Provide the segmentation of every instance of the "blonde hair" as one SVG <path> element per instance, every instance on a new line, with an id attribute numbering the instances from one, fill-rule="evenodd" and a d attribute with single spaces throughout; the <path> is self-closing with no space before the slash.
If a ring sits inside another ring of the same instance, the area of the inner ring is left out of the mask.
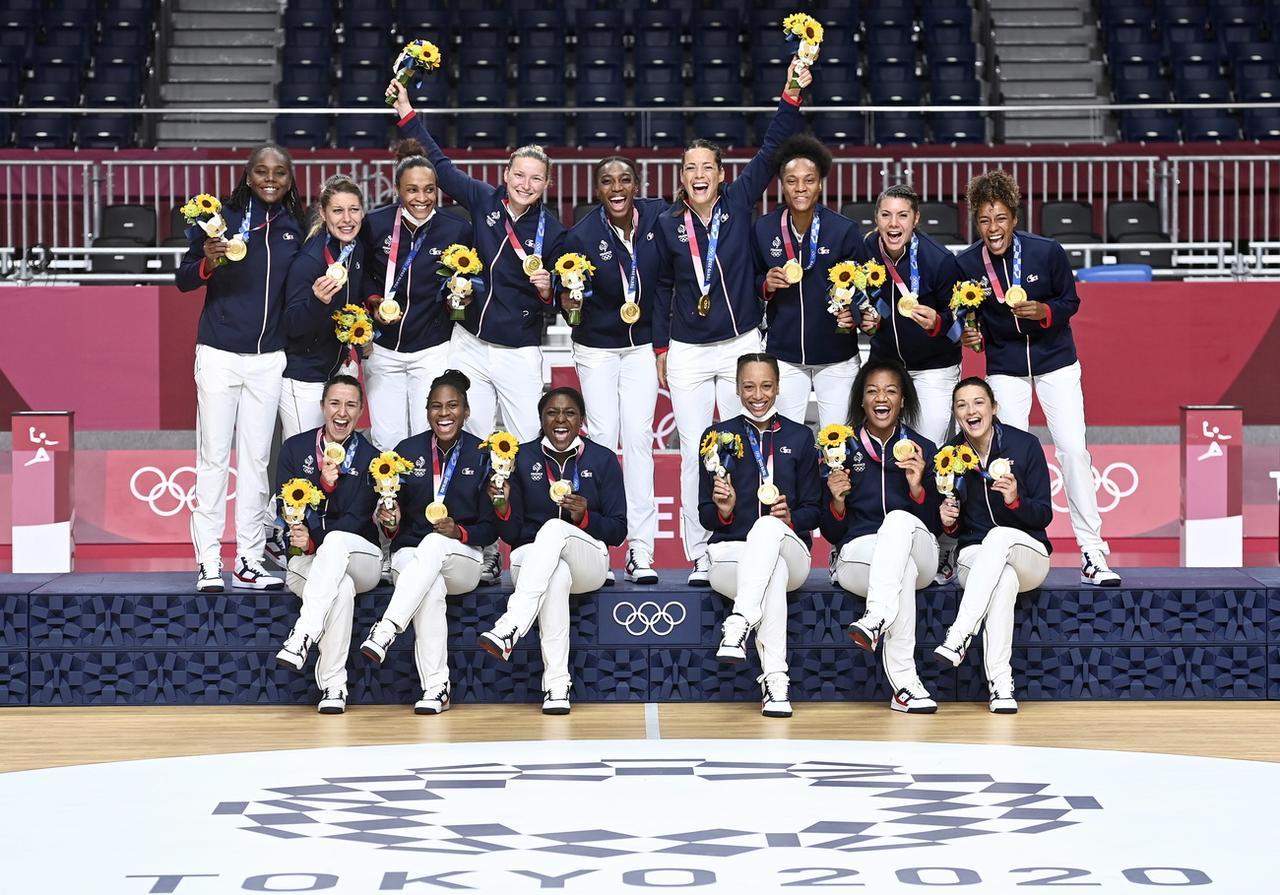
<path id="1" fill-rule="evenodd" d="M 530 158 L 542 162 L 546 170 L 546 174 L 548 178 L 550 177 L 552 162 L 542 145 L 536 144 L 527 144 L 518 148 L 511 154 L 508 164 L 509 170 L 516 159 L 521 158 Z"/>
<path id="2" fill-rule="evenodd" d="M 363 193 L 353 180 L 346 174 L 337 174 L 325 179 L 317 204 L 313 210 L 311 225 L 307 234 L 308 239 L 322 232 L 326 227 L 321 211 L 327 209 L 334 196 L 339 193 L 347 193 L 355 195 L 363 207 L 364 201 Z"/>

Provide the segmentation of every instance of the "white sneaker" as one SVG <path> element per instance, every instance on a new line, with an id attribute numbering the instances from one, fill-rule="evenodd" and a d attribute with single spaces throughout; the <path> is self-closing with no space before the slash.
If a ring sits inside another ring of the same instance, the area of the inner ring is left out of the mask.
<path id="1" fill-rule="evenodd" d="M 496 585 L 500 582 L 501 570 L 501 556 L 496 543 L 483 549 L 483 558 L 479 584 L 483 586 L 491 586 Z"/>
<path id="2" fill-rule="evenodd" d="M 905 687 L 898 690 L 891 699 L 890 706 L 892 710 L 905 713 L 928 714 L 937 712 L 937 703 L 918 681 L 910 687 Z"/>
<path id="3" fill-rule="evenodd" d="M 569 683 L 554 687 L 545 692 L 542 713 L 548 715 L 566 715 L 570 713 L 571 708 L 569 696 Z"/>
<path id="4" fill-rule="evenodd" d="M 384 618 L 374 624 L 367 638 L 360 647 L 360 652 L 367 658 L 374 662 L 381 664 L 385 659 L 388 649 L 399 633 L 393 623 Z"/>
<path id="5" fill-rule="evenodd" d="M 710 587 L 709 579 L 710 563 L 709 557 L 705 554 L 695 559 L 693 569 L 688 578 L 687 583 L 690 586 L 703 587 Z"/>
<path id="6" fill-rule="evenodd" d="M 956 579 L 955 563 L 958 551 L 958 546 L 954 539 L 950 539 L 950 545 L 940 544 L 938 567 L 934 579 L 936 585 L 947 585 Z"/>
<path id="7" fill-rule="evenodd" d="M 1105 587 L 1118 587 L 1122 583 L 1119 575 L 1109 568 L 1105 554 L 1100 550 L 1082 550 L 1081 583 Z"/>
<path id="8" fill-rule="evenodd" d="M 989 708 L 990 712 L 998 714 L 1016 714 L 1018 711 L 1018 702 L 1014 699 L 1011 689 L 1007 691 L 993 690 L 990 697 Z"/>
<path id="9" fill-rule="evenodd" d="M 745 645 L 750 629 L 745 617 L 738 613 L 730 613 L 722 624 L 723 636 L 716 654 L 717 659 L 728 664 L 735 664 L 746 659 Z"/>
<path id="10" fill-rule="evenodd" d="M 285 538 L 285 530 L 273 526 L 268 526 L 265 547 L 265 559 L 280 568 L 287 571 L 288 555 L 288 544 Z"/>
<path id="11" fill-rule="evenodd" d="M 514 646 L 518 640 L 518 630 L 512 626 L 506 633 L 502 633 L 496 628 L 479 635 L 478 644 L 483 650 L 491 655 L 504 661 L 509 661 Z"/>
<path id="12" fill-rule="evenodd" d="M 776 672 L 763 677 L 762 686 L 762 713 L 763 717 L 780 718 L 788 718 L 792 716 L 792 708 L 788 698 L 789 678 L 786 673 Z"/>
<path id="13" fill-rule="evenodd" d="M 381 558 L 380 584 L 384 586 L 389 586 L 393 587 L 395 583 L 392 567 L 392 558 L 389 551 L 390 548 L 388 544 Z"/>
<path id="14" fill-rule="evenodd" d="M 652 558 L 646 554 L 639 552 L 633 548 L 629 548 L 625 568 L 625 576 L 627 580 L 635 583 L 647 585 L 658 584 L 659 576 L 652 567 Z"/>
<path id="15" fill-rule="evenodd" d="M 868 612 L 859 619 L 848 626 L 847 633 L 853 643 L 862 649 L 874 653 L 881 639 L 885 625 L 883 618 Z"/>
<path id="16" fill-rule="evenodd" d="M 934 655 L 940 663 L 953 667 L 957 667 L 962 663 L 973 635 L 958 639 L 954 638 L 950 630 L 942 644 L 935 648 Z"/>
<path id="17" fill-rule="evenodd" d="M 416 714 L 425 715 L 436 715 L 448 710 L 451 706 L 451 685 L 447 682 L 433 693 L 424 692 L 423 697 L 415 703 L 414 710 Z"/>
<path id="18" fill-rule="evenodd" d="M 346 694 L 337 690 L 327 689 L 322 692 L 322 697 L 318 705 L 318 712 L 322 714 L 341 714 L 345 712 L 346 700 Z"/>
<path id="19" fill-rule="evenodd" d="M 201 593 L 222 593 L 225 589 L 220 563 L 199 563 L 198 572 L 196 590 Z"/>
<path id="20" fill-rule="evenodd" d="M 295 629 L 291 631 L 282 647 L 276 655 L 277 661 L 281 666 L 295 671 L 301 671 L 305 664 L 311 644 L 310 636 Z"/>
<path id="21" fill-rule="evenodd" d="M 616 578 L 614 570 L 607 570 L 603 585 L 606 587 L 611 587 L 616 586 Z"/>
<path id="22" fill-rule="evenodd" d="M 284 586 L 284 580 L 267 572 L 258 560 L 240 556 L 235 561 L 232 579 L 232 587 L 240 589 L 267 590 L 281 590 Z"/>

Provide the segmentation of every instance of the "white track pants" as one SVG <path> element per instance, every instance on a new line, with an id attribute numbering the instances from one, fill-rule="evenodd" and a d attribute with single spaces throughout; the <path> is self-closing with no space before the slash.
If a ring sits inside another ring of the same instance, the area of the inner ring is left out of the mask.
<path id="1" fill-rule="evenodd" d="M 392 576 L 395 586 L 391 600 L 383 616 L 402 633 L 412 621 L 415 635 L 415 661 L 423 692 L 440 687 L 449 681 L 447 642 L 446 596 L 464 594 L 474 590 L 478 583 L 482 564 L 481 550 L 433 532 L 426 535 L 417 547 L 404 547 L 395 552 L 392 559 Z"/>
<path id="2" fill-rule="evenodd" d="M 307 382 L 285 378 L 282 383 L 279 401 L 279 415 L 281 423 L 282 441 L 307 430 L 320 427 L 325 421 L 321 404 L 324 386 L 323 382 Z"/>
<path id="3" fill-rule="evenodd" d="M 536 346 L 513 348 L 482 341 L 459 325 L 454 327 L 449 349 L 450 365 L 466 374 L 472 384 L 467 396 L 472 411 L 464 428 L 483 439 L 495 431 L 497 408 L 501 406 L 504 426 L 522 443 L 535 439 L 541 431 L 537 410 L 537 402 L 542 392 L 543 382 L 541 349 Z"/>
<path id="4" fill-rule="evenodd" d="M 292 557 L 288 563 L 287 586 L 302 599 L 302 608 L 295 628 L 317 642 L 319 654 L 315 669 L 316 681 L 321 690 L 332 689 L 347 693 L 346 663 L 351 643 L 355 596 L 378 585 L 381 569 L 381 553 L 376 545 L 355 534 L 330 531 L 314 555 Z"/>
<path id="5" fill-rule="evenodd" d="M 410 435 L 426 431 L 428 426 L 426 408 L 431 382 L 450 366 L 450 342 L 414 352 L 398 352 L 372 343 L 370 355 L 364 360 L 365 378 L 371 424 L 371 439 L 380 451 L 393 451 L 397 444 Z"/>
<path id="6" fill-rule="evenodd" d="M 819 426 L 847 422 L 851 390 L 861 365 L 857 354 L 848 360 L 826 365 L 800 365 L 779 361 L 780 375 L 778 398 L 776 404 L 779 414 L 804 425 L 810 390 L 816 394 Z"/>
<path id="7" fill-rule="evenodd" d="M 651 560 L 654 554 L 658 517 L 654 491 L 653 428 L 658 386 L 655 356 L 650 345 L 618 349 L 601 349 L 574 344 L 573 355 L 586 405 L 588 431 L 592 440 L 616 450 L 621 436 L 624 483 L 627 499 L 629 545 Z"/>
<path id="8" fill-rule="evenodd" d="M 667 355 L 667 381 L 677 429 L 681 459 L 681 532 L 686 557 L 691 561 L 706 554 L 709 534 L 700 524 L 698 512 L 698 489 L 700 462 L 698 450 L 703 431 L 713 423 L 713 414 L 718 407 L 720 419 L 726 420 L 743 412 L 736 391 L 737 358 L 743 354 L 761 351 L 762 340 L 759 331 L 752 331 L 733 339 L 707 344 L 693 344 L 672 340 Z"/>
<path id="9" fill-rule="evenodd" d="M 909 371 L 920 401 L 920 418 L 915 429 L 939 447 L 944 443 L 951 426 L 953 390 L 960 377 L 960 365 L 936 369 Z"/>
<path id="10" fill-rule="evenodd" d="M 220 559 L 222 535 L 225 527 L 228 477 L 233 443 L 237 454 L 235 526 L 238 554 L 260 561 L 263 555 L 267 527 L 273 518 L 268 462 L 286 359 L 283 351 L 266 354 L 237 354 L 197 344 L 194 369 L 197 398 L 196 447 L 196 505 L 191 517 L 191 535 L 198 563 L 217 563 Z"/>
<path id="11" fill-rule="evenodd" d="M 569 596 L 597 590 L 603 586 L 608 570 L 608 551 L 606 545 L 567 521 L 552 519 L 544 523 L 534 541 L 515 549 L 511 555 L 511 571 L 515 589 L 508 602 L 507 610 L 495 625 L 496 629 L 514 625 L 522 638 L 537 619 L 544 669 L 542 685 L 545 692 L 558 685 L 570 683 L 569 664 Z"/>
<path id="12" fill-rule="evenodd" d="M 850 592 L 866 598 L 866 611 L 881 616 L 885 622 L 881 659 L 892 691 L 921 686 L 914 656 L 916 643 L 917 591 L 931 584 L 938 566 L 938 545 L 933 535 L 917 517 L 903 510 L 895 510 L 887 514 L 878 532 L 859 537 L 843 546 L 837 559 L 836 573 L 839 584 Z"/>
<path id="13" fill-rule="evenodd" d="M 761 660 L 762 676 L 777 672 L 787 672 L 787 593 L 801 586 L 809 574 L 811 563 L 810 552 L 798 535 L 782 521 L 772 516 L 762 516 L 752 526 L 745 541 L 719 542 L 708 546 L 711 588 L 734 601 L 734 611 L 745 618 L 749 626 L 756 627 L 756 646 Z"/>
<path id="14" fill-rule="evenodd" d="M 950 641 L 955 634 L 967 644 L 985 620 L 983 643 L 985 673 L 992 692 L 1012 692 L 1011 658 L 1015 600 L 1018 593 L 1032 590 L 1042 584 L 1050 568 L 1049 556 L 1043 544 L 1018 529 L 997 526 L 989 532 L 981 544 L 968 546 L 960 550 L 957 573 L 963 592 L 956 620 L 947 634 Z"/>
<path id="15" fill-rule="evenodd" d="M 1033 389 L 1040 402 L 1057 455 L 1074 534 L 1081 549 L 1100 549 L 1105 555 L 1109 549 L 1101 534 L 1101 519 L 1097 504 L 1096 480 L 1086 440 L 1086 427 L 1079 361 L 1068 366 L 1033 378 L 996 375 L 987 377 L 997 400 L 999 420 L 1021 429 L 1028 429 Z"/>

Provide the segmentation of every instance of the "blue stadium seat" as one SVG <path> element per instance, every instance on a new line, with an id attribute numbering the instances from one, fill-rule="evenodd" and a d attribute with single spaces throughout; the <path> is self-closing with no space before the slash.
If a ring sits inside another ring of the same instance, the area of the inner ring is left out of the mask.
<path id="1" fill-rule="evenodd" d="M 277 115 L 275 123 L 276 140 L 280 145 L 290 148 L 306 148 L 325 147 L 329 145 L 329 129 L 334 116 L 321 114 L 298 115 Z"/>
<path id="2" fill-rule="evenodd" d="M 508 32 L 504 29 L 496 28 L 474 29 L 468 33 L 467 40 L 457 49 L 457 57 L 460 71 L 465 78 L 471 70 L 480 67 L 505 67 L 508 57 Z"/>
<path id="3" fill-rule="evenodd" d="M 561 16 L 558 12 L 540 11 L 522 16 L 517 32 L 518 42 L 517 58 L 521 69 L 530 65 L 546 64 L 559 66 L 563 70 L 566 63 L 565 36 Z"/>
<path id="4" fill-rule="evenodd" d="M 71 27 L 96 27 L 98 16 L 98 0 L 53 0 L 44 14 L 44 24 L 46 28 Z"/>
<path id="5" fill-rule="evenodd" d="M 350 68 L 338 81 L 338 90 L 337 94 L 338 104 L 345 107 L 353 107 L 370 108 L 383 102 L 387 84 L 386 72 L 373 68 Z"/>
<path id="6" fill-rule="evenodd" d="M 911 26 L 913 19 L 912 4 L 901 2 L 901 0 L 869 0 L 863 13 L 863 19 L 870 30 L 887 26 L 892 27 Z"/>
<path id="7" fill-rule="evenodd" d="M 849 64 L 824 64 L 821 69 L 821 77 L 817 78 L 810 89 L 814 98 L 817 109 L 832 105 L 860 105 L 863 97 L 862 83 L 856 66 Z M 775 88 L 775 94 L 781 86 L 781 79 Z"/>
<path id="8" fill-rule="evenodd" d="M 341 20 L 345 29 L 373 29 L 386 32 L 391 30 L 393 18 L 391 3 L 370 3 L 348 2 L 343 5 Z"/>
<path id="9" fill-rule="evenodd" d="M 1245 138 L 1251 140 L 1273 140 L 1280 139 L 1280 109 L 1247 109 L 1243 111 L 1244 133 Z"/>
<path id="10" fill-rule="evenodd" d="M 588 108 L 592 106 L 624 106 L 626 102 L 621 66 L 610 63 L 597 63 L 579 67 L 575 87 L 575 104 L 580 108 Z M 620 146 L 626 141 L 627 116 L 620 112 L 591 112 L 578 114 L 576 118 L 578 143 L 584 146 Z"/>
<path id="11" fill-rule="evenodd" d="M 1195 110 L 1184 110 L 1181 115 L 1182 132 L 1185 141 L 1203 141 L 1220 140 L 1227 141 L 1239 139 L 1240 129 L 1237 119 L 1228 111 L 1217 109 L 1197 109 Z"/>
<path id="12" fill-rule="evenodd" d="M 1197 0 L 1162 0 L 1158 7 L 1158 18 L 1163 26 L 1178 24 L 1197 24 L 1203 26 L 1208 20 L 1206 4 Z"/>
<path id="13" fill-rule="evenodd" d="M 0 27 L 12 27 L 33 28 L 38 25 L 41 12 L 41 5 L 40 0 L 8 0 L 0 12 Z"/>
<path id="14" fill-rule="evenodd" d="M 338 115 L 336 124 L 334 145 L 339 148 L 362 149 L 382 149 L 388 147 L 388 132 L 390 125 L 388 116 L 381 114 Z"/>
<path id="15" fill-rule="evenodd" d="M 1186 62 L 1174 68 L 1175 99 L 1182 102 L 1227 102 L 1230 98 L 1228 85 L 1215 64 L 1203 62 Z"/>
<path id="16" fill-rule="evenodd" d="M 340 59 L 344 72 L 349 72 L 357 68 L 365 67 L 374 68 L 381 72 L 386 72 L 389 59 L 394 57 L 389 31 L 377 28 L 347 28 L 344 33 L 344 41 L 341 47 Z"/>
<path id="17" fill-rule="evenodd" d="M 517 84 L 517 104 L 521 106 L 564 106 L 566 95 L 564 80 L 564 72 L 561 66 L 549 64 L 532 64 L 527 66 L 522 66 Z"/>
<path id="18" fill-rule="evenodd" d="M 682 33 L 679 13 L 670 10 L 644 9 L 636 13 L 635 40 L 635 63 L 637 71 L 647 71 L 653 64 L 678 63 L 683 62 Z"/>
<path id="19" fill-rule="evenodd" d="M 1224 56 L 1231 58 L 1235 57 L 1240 46 L 1252 43 L 1259 33 L 1259 26 L 1248 24 L 1219 24 L 1215 29 L 1220 47 Z"/>
<path id="20" fill-rule="evenodd" d="M 6 58 L 0 57 L 0 105 L 10 106 L 16 105 L 23 77 L 22 68 L 18 62 Z"/>
<path id="21" fill-rule="evenodd" d="M 929 122 L 932 129 L 934 142 L 941 144 L 981 144 L 986 142 L 986 119 L 981 113 L 971 112 L 935 112 L 929 114 Z"/>
<path id="22" fill-rule="evenodd" d="M 84 54 L 67 47 L 43 45 L 37 45 L 27 60 L 34 69 L 48 65 L 70 65 L 83 68 L 85 59 Z"/>
<path id="23" fill-rule="evenodd" d="M 760 106 L 776 106 L 782 91 L 787 68 L 786 63 L 769 63 L 763 64 L 753 62 L 750 104 Z M 820 105 L 830 104 L 818 92 L 818 87 L 825 83 L 829 66 L 823 66 L 824 77 L 815 82 L 812 88 L 814 102 Z M 767 127 L 767 121 L 773 115 L 769 112 L 756 114 L 756 135 L 763 135 L 762 127 Z"/>
<path id="24" fill-rule="evenodd" d="M 136 115 L 130 114 L 93 114 L 80 116 L 76 131 L 76 142 L 81 149 L 115 149 L 130 148 L 135 145 Z"/>
<path id="25" fill-rule="evenodd" d="M 46 28 L 44 42 L 45 47 L 59 47 L 79 54 L 82 59 L 87 56 L 91 42 L 92 31 L 88 28 L 77 26 L 58 26 Z"/>
<path id="26" fill-rule="evenodd" d="M 1179 140 L 1178 121 L 1172 113 L 1162 109 L 1125 111 L 1121 113 L 1121 127 L 1122 139 L 1127 142 L 1175 142 Z"/>
<path id="27" fill-rule="evenodd" d="M 1221 68 L 1223 60 L 1222 51 L 1216 42 L 1208 40 L 1202 40 L 1175 44 L 1167 50 L 1170 65 L 1174 67 L 1189 63 L 1204 63 Z"/>
<path id="28" fill-rule="evenodd" d="M 962 26 L 967 30 L 972 24 L 972 10 L 968 0 L 929 0 L 921 4 L 922 20 L 926 35 L 930 31 L 942 26 L 957 25 Z"/>
<path id="29" fill-rule="evenodd" d="M 35 29 L 24 26 L 2 26 L 0 30 L 0 58 L 17 61 L 28 57 L 35 42 Z"/>
<path id="30" fill-rule="evenodd" d="M 100 39 L 93 52 L 95 62 L 105 61 L 121 61 L 140 62 L 148 53 L 150 42 L 150 32 L 139 26 L 119 26 L 103 29 Z"/>
<path id="31" fill-rule="evenodd" d="M 881 65 L 908 63 L 914 65 L 917 57 L 916 48 L 912 41 L 910 28 L 883 28 L 871 32 L 868 37 L 867 48 L 868 63 L 873 71 Z"/>
<path id="32" fill-rule="evenodd" d="M 1236 97 L 1240 102 L 1268 102 L 1280 100 L 1280 72 L 1274 62 L 1258 61 L 1237 61 L 1234 66 L 1234 81 Z"/>
<path id="33" fill-rule="evenodd" d="M 751 38 L 750 60 L 752 68 L 757 68 L 762 65 L 788 64 L 794 55 L 795 43 L 786 41 L 780 29 L 764 26 L 753 30 Z M 821 62 L 827 62 L 825 40 Z"/>
<path id="34" fill-rule="evenodd" d="M 786 16 L 794 12 L 795 3 L 790 0 L 763 0 L 749 4 L 748 14 L 753 31 L 763 28 L 774 29 L 780 36 L 782 22 Z"/>
<path id="35" fill-rule="evenodd" d="M 808 117 L 815 136 L 825 143 L 840 145 L 864 145 L 866 140 L 866 129 L 865 116 L 855 113 L 842 113 L 818 112 Z"/>
<path id="36" fill-rule="evenodd" d="M 857 40 L 856 26 L 849 23 L 824 25 L 824 38 L 821 48 L 819 64 L 824 65 L 831 63 L 857 65 L 861 61 Z M 794 55 L 794 50 L 788 44 L 788 55 Z"/>
<path id="37" fill-rule="evenodd" d="M 154 21 L 154 9 L 156 5 L 152 0 L 106 0 L 100 21 L 104 28 L 108 26 L 119 26 L 142 27 L 150 28 Z"/>
<path id="38" fill-rule="evenodd" d="M 920 84 L 912 65 L 885 65 L 873 68 L 870 89 L 872 104 L 895 104 L 916 105 L 920 103 Z"/>
<path id="39" fill-rule="evenodd" d="M 863 19 L 862 7 L 864 4 L 863 0 L 828 0 L 817 5 L 817 8 L 809 12 L 825 26 L 841 25 L 845 26 L 855 25 Z"/>
<path id="40" fill-rule="evenodd" d="M 1110 0 L 1099 5 L 1101 20 L 1105 28 L 1110 28 L 1118 24 L 1150 24 L 1154 18 L 1150 0 Z"/>
<path id="41" fill-rule="evenodd" d="M 139 66 L 128 63 L 104 63 L 94 67 L 93 77 L 86 87 L 86 101 L 90 106 L 105 103 L 114 104 L 104 98 L 109 94 L 117 95 L 124 103 L 136 103 L 143 87 Z"/>
<path id="42" fill-rule="evenodd" d="M 516 142 L 520 145 L 534 143 L 544 145 L 561 146 L 566 144 L 566 128 L 564 113 L 532 113 L 516 116 Z"/>
<path id="43" fill-rule="evenodd" d="M 1266 61 L 1274 59 L 1276 55 L 1275 47 L 1265 41 L 1255 39 L 1248 43 L 1238 45 L 1235 49 L 1232 62 L 1242 61 Z"/>
<path id="44" fill-rule="evenodd" d="M 625 51 L 622 39 L 625 30 L 624 17 L 620 9 L 579 10 L 574 22 L 575 40 L 575 57 L 578 65 L 594 63 L 610 63 L 622 66 L 625 60 Z"/>
<path id="45" fill-rule="evenodd" d="M 923 31 L 924 44 L 929 55 L 937 51 L 943 51 L 947 48 L 958 45 L 967 45 L 972 46 L 973 40 L 969 26 L 957 24 L 940 24 Z"/>
<path id="46" fill-rule="evenodd" d="M 578 145 L 585 147 L 603 148 L 608 147 L 619 147 L 627 145 L 627 116 L 621 113 L 583 112 L 575 115 L 575 121 Z"/>
<path id="47" fill-rule="evenodd" d="M 81 67 L 69 64 L 50 64 L 34 70 L 24 89 L 24 106 L 66 106 L 78 104 L 80 91 Z M 23 124 L 19 121 L 19 132 Z"/>
<path id="48" fill-rule="evenodd" d="M 687 122 L 684 114 L 678 111 L 671 112 L 652 112 L 638 114 L 636 118 L 637 145 L 654 148 L 670 148 L 685 146 Z"/>
<path id="49" fill-rule="evenodd" d="M 1205 42 L 1208 38 L 1203 22 L 1199 23 L 1185 22 L 1175 22 L 1167 24 L 1162 27 L 1162 39 L 1166 49 L 1172 52 L 1180 44 Z"/>
<path id="50" fill-rule="evenodd" d="M 464 109 L 490 107 L 502 107 L 506 105 L 506 79 L 502 70 L 494 67 L 486 67 L 464 72 L 458 83 L 458 107 Z M 507 117 L 500 113 L 459 115 L 457 119 L 458 144 L 474 148 L 499 148 L 507 145 Z"/>
<path id="51" fill-rule="evenodd" d="M 905 144 L 922 144 L 925 139 L 924 124 L 922 116 L 916 113 L 874 113 L 873 118 L 874 138 L 876 145 Z"/>
<path id="52" fill-rule="evenodd" d="M 694 103 L 699 106 L 722 105 L 741 105 L 743 94 L 742 80 L 737 66 L 722 64 L 703 65 L 699 69 L 699 75 L 694 84 Z"/>
<path id="53" fill-rule="evenodd" d="M 1125 24 L 1114 28 L 1110 31 L 1107 43 L 1109 55 L 1113 63 L 1121 61 L 1148 61 L 1159 62 L 1163 57 L 1163 51 L 1149 24 Z"/>
<path id="54" fill-rule="evenodd" d="M 658 111 L 640 112 L 636 117 L 637 143 L 644 146 L 664 148 L 683 145 L 685 141 L 685 116 L 678 108 L 684 105 L 684 87 L 679 64 L 668 63 L 651 67 L 645 70 L 645 76 L 636 82 L 635 102 L 638 107 L 672 107 L 672 111 Z"/>
<path id="55" fill-rule="evenodd" d="M 693 29 L 692 54 L 695 67 L 700 68 L 706 65 L 721 64 L 741 67 L 742 55 L 740 22 L 736 14 L 719 16 L 720 10 L 700 10 L 695 15 L 695 24 Z"/>
<path id="56" fill-rule="evenodd" d="M 1244 24 L 1256 27 L 1262 26 L 1265 19 L 1265 10 L 1262 3 L 1252 0 L 1215 0 L 1211 3 L 1212 11 L 1212 17 L 1215 23 L 1232 24 Z"/>
<path id="57" fill-rule="evenodd" d="M 715 141 L 723 146 L 741 146 L 746 144 L 746 130 L 744 117 L 738 114 L 722 113 L 705 113 L 695 116 L 695 132 L 697 136 Z"/>
<path id="58" fill-rule="evenodd" d="M 294 68 L 307 66 L 329 68 L 333 54 L 332 30 L 316 27 L 300 27 L 288 32 L 282 52 L 282 67 L 285 74 Z"/>
<path id="59" fill-rule="evenodd" d="M 328 104 L 331 95 L 329 71 L 315 67 L 303 68 L 285 68 L 283 77 L 278 86 L 278 100 L 281 106 L 295 107 L 320 106 Z"/>
<path id="60" fill-rule="evenodd" d="M 65 148 L 71 145 L 71 120 L 69 116 L 32 114 L 19 117 L 16 123 L 14 138 L 15 145 L 20 148 Z"/>
<path id="61" fill-rule="evenodd" d="M 981 102 L 981 88 L 972 66 L 954 63 L 941 63 L 930 65 L 930 101 L 934 104 L 973 105 Z"/>
<path id="62" fill-rule="evenodd" d="M 287 43 L 293 30 L 297 28 L 321 28 L 332 30 L 334 23 L 334 10 L 336 5 L 328 0 L 289 0 L 284 16 L 284 27 Z M 403 4 L 410 7 L 416 4 Z"/>
<path id="63" fill-rule="evenodd" d="M 1154 62 L 1125 62 L 1112 67 L 1112 78 L 1116 102 L 1127 103 L 1144 102 L 1148 101 L 1159 102 L 1167 101 L 1169 94 L 1169 85 L 1160 71 L 1159 65 Z"/>

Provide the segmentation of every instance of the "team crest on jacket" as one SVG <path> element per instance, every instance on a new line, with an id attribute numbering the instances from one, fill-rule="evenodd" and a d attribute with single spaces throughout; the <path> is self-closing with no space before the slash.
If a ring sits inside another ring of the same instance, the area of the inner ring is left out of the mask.
<path id="1" fill-rule="evenodd" d="M 390 234 L 382 241 L 381 252 L 385 255 L 389 255 L 392 238 Z"/>
<path id="2" fill-rule="evenodd" d="M 601 240 L 598 246 L 598 253 L 601 260 L 606 262 L 612 260 L 613 254 L 612 250 L 605 240 Z"/>
<path id="3" fill-rule="evenodd" d="M 770 253 L 773 257 L 781 257 L 783 251 L 780 236 L 775 236 L 771 244 Z"/>
<path id="4" fill-rule="evenodd" d="M 862 452 L 858 450 L 853 455 L 851 467 L 856 472 L 861 472 L 865 471 L 866 465 Z"/>
<path id="5" fill-rule="evenodd" d="M 539 462 L 535 462 L 531 469 L 530 476 L 531 480 L 537 482 L 542 480 L 544 476 L 542 469 L 542 464 Z"/>
<path id="6" fill-rule="evenodd" d="M 315 472 L 315 461 L 312 455 L 308 454 L 304 459 L 303 464 L 303 470 L 305 474 L 310 475 Z"/>
<path id="7" fill-rule="evenodd" d="M 413 476 L 421 478 L 427 474 L 425 459 L 423 456 L 419 456 L 416 461 L 415 468 L 412 472 Z"/>
<path id="8" fill-rule="evenodd" d="M 486 225 L 490 227 L 494 227 L 499 219 L 501 213 L 498 211 L 494 211 L 485 217 Z"/>
<path id="9" fill-rule="evenodd" d="M 684 224 L 679 224 L 676 231 L 677 237 L 680 242 L 687 243 L 688 239 Z"/>

